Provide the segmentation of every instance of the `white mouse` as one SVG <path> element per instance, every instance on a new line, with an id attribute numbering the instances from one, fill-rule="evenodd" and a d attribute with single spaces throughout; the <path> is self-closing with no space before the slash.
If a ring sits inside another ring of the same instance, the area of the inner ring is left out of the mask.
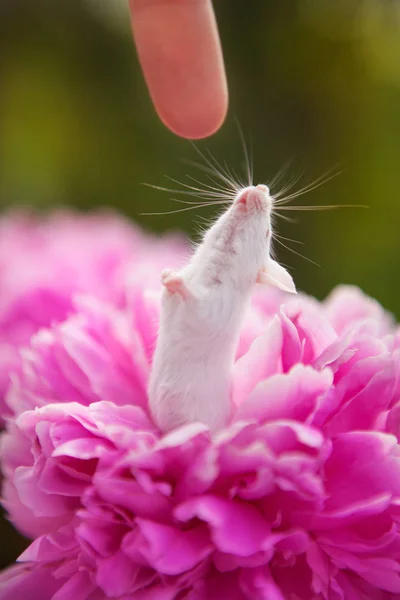
<path id="1" fill-rule="evenodd" d="M 255 283 L 265 283 L 292 293 L 297 293 L 292 278 L 286 270 L 270 257 L 272 200 L 267 186 L 259 185 L 243 188 L 229 207 L 210 228 L 197 248 L 188 265 L 179 271 L 165 270 L 162 275 L 163 290 L 159 332 L 149 383 L 149 406 L 155 422 L 162 431 L 166 432 L 185 424 L 200 422 L 206 425 L 214 432 L 229 422 L 232 410 L 230 383 L 235 353 L 244 314 Z"/>

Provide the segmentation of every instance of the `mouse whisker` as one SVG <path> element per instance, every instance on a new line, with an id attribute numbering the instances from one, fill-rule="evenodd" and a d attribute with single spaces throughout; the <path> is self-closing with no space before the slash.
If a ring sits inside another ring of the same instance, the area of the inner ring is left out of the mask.
<path id="1" fill-rule="evenodd" d="M 189 195 L 197 197 L 214 198 L 221 198 L 221 193 L 212 192 L 210 191 L 193 188 L 190 190 L 184 190 L 168 188 L 167 187 L 144 183 L 145 187 L 150 187 L 157 190 L 162 191 L 180 194 Z"/>
<path id="2" fill-rule="evenodd" d="M 186 201 L 181 199 L 171 198 L 169 199 L 171 200 L 178 203 L 197 206 L 208 206 L 216 204 L 228 204 L 228 201 L 223 200 L 217 201 L 208 202 L 196 201 Z"/>
<path id="3" fill-rule="evenodd" d="M 232 167 L 228 167 L 227 163 L 225 160 L 222 166 L 220 163 L 218 163 L 216 159 L 214 159 L 217 165 L 218 164 L 222 168 L 224 173 L 225 173 L 233 180 L 231 181 L 236 181 L 242 185 L 242 181 Z M 214 158 L 209 151 L 208 152 L 212 158 Z"/>
<path id="4" fill-rule="evenodd" d="M 242 187 L 245 187 L 253 185 L 254 165 L 253 155 L 252 148 L 249 153 L 244 134 L 241 126 L 237 117 L 235 117 L 235 120 L 239 135 L 243 151 L 245 166 L 245 172 L 247 176 L 247 183 Z M 250 146 L 251 149 L 251 143 Z"/>
<path id="5" fill-rule="evenodd" d="M 207 166 L 195 161 L 186 160 L 185 163 L 198 169 L 205 173 L 210 181 L 212 181 L 218 188 L 223 187 L 226 189 L 237 189 L 239 186 L 233 181 L 229 180 L 221 184 L 220 178 L 220 174 L 216 172 L 216 169 L 212 166 Z M 187 176 L 193 179 L 195 179 L 191 176 Z"/>
<path id="6" fill-rule="evenodd" d="M 191 190 L 184 189 L 184 190 L 170 188 L 148 184 L 143 184 L 154 189 L 162 191 L 176 194 L 180 194 L 197 198 L 204 200 L 204 203 L 208 204 L 208 201 L 214 201 L 222 200 L 220 201 L 232 202 L 235 196 L 233 193 L 231 194 L 220 192 L 210 192 L 207 190 L 197 190 L 195 187 Z"/>
<path id="7" fill-rule="evenodd" d="M 215 164 L 215 160 L 212 154 L 210 159 L 193 143 L 193 147 L 205 163 L 205 168 L 201 165 L 197 165 L 210 173 L 215 175 L 229 186 L 232 186 L 232 178 L 226 172 L 225 174 L 222 168 L 219 164 Z"/>
<path id="8" fill-rule="evenodd" d="M 240 182 L 238 182 L 232 174 L 226 172 L 208 149 L 207 154 L 203 153 L 194 143 L 192 143 L 193 147 L 206 164 L 208 171 L 215 175 L 220 179 L 226 183 L 229 187 L 234 188 L 241 188 Z"/>
<path id="9" fill-rule="evenodd" d="M 202 187 L 197 189 L 201 189 L 205 188 L 220 194 L 232 195 L 233 197 L 236 193 L 236 190 L 224 186 L 212 180 L 211 181 L 216 185 L 212 186 L 200 181 L 189 175 L 186 176 L 186 177 Z M 192 187 L 182 182 L 178 182 L 188 188 Z"/>
<path id="10" fill-rule="evenodd" d="M 304 168 L 299 174 L 295 176 L 282 188 L 277 192 L 273 194 L 274 199 L 276 200 L 291 190 L 300 180 L 304 175 Z M 289 167 L 292 161 L 288 161 L 280 170 L 277 174 L 271 181 L 269 184 L 270 190 L 274 186 L 278 184 L 281 180 Z"/>
<path id="11" fill-rule="evenodd" d="M 235 183 L 232 183 L 231 187 L 229 188 L 223 186 L 222 185 L 220 189 L 225 189 L 227 193 L 229 193 L 233 195 L 235 195 L 241 191 L 242 187 Z M 218 182 L 217 182 L 212 178 L 210 174 L 206 174 L 206 177 L 215 184 L 218 185 Z"/>
<path id="12" fill-rule="evenodd" d="M 199 187 L 188 184 L 175 179 L 169 176 L 164 176 L 167 178 L 174 183 L 175 183 L 184 187 L 190 190 L 197 191 L 202 193 L 206 193 L 204 192 L 208 191 L 203 188 L 206 187 L 211 190 L 209 191 L 216 192 L 220 192 L 219 188 L 215 188 L 210 186 Z M 199 181 L 200 185 L 202 184 Z"/>
<path id="13" fill-rule="evenodd" d="M 201 208 L 207 206 L 211 206 L 225 204 L 225 202 L 223 201 L 218 201 L 216 202 L 211 202 L 193 206 L 191 206 L 179 209 L 168 211 L 158 212 L 140 213 L 140 216 L 156 216 L 167 215 L 194 210 L 197 208 Z M 171 199 L 174 200 L 176 199 Z"/>
<path id="14" fill-rule="evenodd" d="M 368 208 L 366 205 L 348 204 L 346 205 L 310 205 L 288 206 L 280 206 L 274 209 L 275 214 L 281 211 L 321 211 L 332 210 L 340 208 Z"/>
<path id="15" fill-rule="evenodd" d="M 276 232 L 273 232 L 272 237 L 275 238 L 281 239 L 292 242 L 297 244 L 304 245 L 304 242 L 287 237 L 281 235 Z"/>
<path id="16" fill-rule="evenodd" d="M 208 148 L 205 151 L 209 158 L 209 162 L 216 168 L 217 172 L 219 172 L 227 176 L 229 180 L 236 181 L 233 169 L 230 169 L 225 162 L 225 166 L 220 163 L 214 156 Z"/>
<path id="17" fill-rule="evenodd" d="M 225 181 L 222 183 L 217 179 L 220 179 L 220 174 L 216 172 L 215 168 L 211 168 L 203 165 L 199 163 L 191 161 L 185 161 L 186 163 L 199 169 L 206 174 L 207 178 L 212 182 L 217 189 L 225 190 L 230 193 L 238 193 L 243 187 L 236 182 L 232 181 Z M 201 185 L 206 185 L 198 180 L 191 176 L 187 175 L 188 178 L 192 180 Z"/>
<path id="18" fill-rule="evenodd" d="M 204 232 L 206 230 L 204 226 L 204 224 L 208 227 L 213 220 L 213 218 L 209 217 L 201 216 L 203 215 L 198 215 L 196 219 L 202 223 L 200 225 L 197 221 L 197 225 L 198 227 L 200 232 Z"/>
<path id="19" fill-rule="evenodd" d="M 276 199 L 276 203 L 281 204 L 298 197 L 299 196 L 305 194 L 314 190 L 325 184 L 332 179 L 338 176 L 343 171 L 334 171 L 335 167 L 325 173 L 309 184 L 308 184 L 299 190 L 289 195 L 282 198 L 280 196 L 290 190 L 286 190 L 280 194 L 275 194 L 274 196 Z M 295 182 L 297 183 L 299 179 Z"/>
<path id="20" fill-rule="evenodd" d="M 297 219 L 291 218 L 285 215 L 280 214 L 274 210 L 273 213 L 273 215 L 287 222 L 292 223 L 292 224 L 297 222 Z"/>
<path id="21" fill-rule="evenodd" d="M 194 232 L 197 238 L 197 239 L 201 240 L 212 224 L 215 220 L 214 218 L 200 217 L 199 215 L 195 222 Z M 195 241 L 195 248 L 196 246 L 197 245 Z"/>
<path id="22" fill-rule="evenodd" d="M 314 265 L 318 267 L 322 266 L 320 265 L 311 259 L 304 255 L 296 251 L 285 244 L 280 240 L 277 237 L 275 241 L 291 252 L 296 255 L 304 259 Z"/>
<path id="23" fill-rule="evenodd" d="M 221 165 L 207 148 L 207 152 L 211 159 L 217 167 L 217 171 L 219 168 L 223 174 L 227 175 L 228 179 L 235 184 L 241 188 L 245 186 L 243 182 L 237 174 L 233 169 L 227 166 L 226 161 L 224 164 L 225 166 Z"/>
<path id="24" fill-rule="evenodd" d="M 228 197 L 233 198 L 237 195 L 240 190 L 232 187 L 227 187 L 221 184 L 213 179 L 208 174 L 207 177 L 214 185 L 210 185 L 196 179 L 190 175 L 186 175 L 187 178 L 199 185 L 203 186 L 207 189 L 205 190 L 209 189 L 223 196 L 227 196 Z"/>

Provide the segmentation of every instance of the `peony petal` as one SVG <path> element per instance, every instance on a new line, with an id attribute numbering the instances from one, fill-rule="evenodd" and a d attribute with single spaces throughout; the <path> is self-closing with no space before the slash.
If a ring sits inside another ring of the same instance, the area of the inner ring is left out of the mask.
<path id="1" fill-rule="evenodd" d="M 279 320 L 276 316 L 271 322 L 265 334 L 256 338 L 246 354 L 239 359 L 235 364 L 233 373 L 232 392 L 233 401 L 236 406 L 240 406 L 257 384 L 261 381 L 280 371 L 282 346 L 283 342 L 281 325 Z"/>
<path id="2" fill-rule="evenodd" d="M 284 372 L 289 371 L 293 365 L 302 361 L 303 349 L 299 334 L 295 326 L 286 314 L 281 310 L 280 318 L 281 318 L 283 338 L 282 359 L 282 367 Z"/>
<path id="3" fill-rule="evenodd" d="M 58 561 L 62 559 L 69 558 L 77 548 L 77 543 L 70 531 L 70 534 L 62 536 L 61 533 L 47 535 L 36 538 L 18 558 L 19 562 L 32 563 L 44 563 Z"/>
<path id="4" fill-rule="evenodd" d="M 232 573 L 228 573 L 220 574 L 217 576 L 207 578 L 203 581 L 199 581 L 192 592 L 187 596 L 187 600 L 220 600 L 224 599 L 235 600 L 247 600 L 248 597 L 245 594 L 241 589 L 238 579 L 238 574 L 234 572 Z"/>
<path id="5" fill-rule="evenodd" d="M 325 301 L 325 308 L 330 321 L 338 333 L 344 332 L 356 322 L 365 320 L 372 317 L 379 325 L 380 331 L 386 332 L 392 323 L 391 316 L 383 310 L 379 303 L 363 294 L 356 286 L 343 285 L 336 288 Z"/>
<path id="6" fill-rule="evenodd" d="M 199 527 L 186 531 L 180 531 L 173 527 L 163 525 L 150 521 L 142 519 L 135 519 L 147 543 L 139 548 L 140 553 L 146 558 L 150 566 L 159 572 L 168 575 L 176 575 L 182 573 L 191 569 L 209 555 L 212 551 L 213 547 L 206 527 Z"/>
<path id="7" fill-rule="evenodd" d="M 262 550 L 270 532 L 268 525 L 256 508 L 248 504 L 237 501 L 231 501 L 209 495 L 204 496 L 190 500 L 179 505 L 175 510 L 175 515 L 180 521 L 187 522 L 195 517 L 209 524 L 212 538 L 217 548 L 222 551 L 240 556 L 249 556 Z M 236 527 L 231 527 L 234 522 Z"/>
<path id="8" fill-rule="evenodd" d="M 71 600 L 72 597 L 75 600 L 87 600 L 96 588 L 95 584 L 87 571 L 83 571 L 81 570 L 76 573 L 66 581 L 66 582 L 50 600 Z"/>
<path id="9" fill-rule="evenodd" d="M 139 567 L 132 562 L 132 560 L 121 551 L 118 551 L 110 557 L 106 558 L 100 558 L 97 563 L 96 583 L 105 593 L 107 597 L 121 596 L 124 594 L 129 594 L 133 589 L 139 569 Z"/>
<path id="10" fill-rule="evenodd" d="M 319 305 L 315 300 L 308 298 L 300 298 L 292 301 L 282 308 L 282 312 L 293 324 L 296 328 L 302 349 L 302 362 L 305 364 L 312 364 L 316 358 L 331 344 L 338 338 L 329 321 L 321 310 Z"/>
<path id="11" fill-rule="evenodd" d="M 329 559 L 321 549 L 315 542 L 310 542 L 306 555 L 308 564 L 312 570 L 313 576 L 313 588 L 316 593 L 321 593 L 325 596 L 328 596 L 330 588 L 331 576 L 331 567 Z"/>
<path id="12" fill-rule="evenodd" d="M 279 588 L 274 582 L 268 569 L 263 569 L 259 568 L 257 569 L 247 569 L 242 571 L 240 577 L 240 584 L 241 588 L 246 595 L 246 598 L 250 598 L 254 600 L 286 600 Z"/>
<path id="13" fill-rule="evenodd" d="M 326 505 L 327 510 L 343 508 L 352 503 L 365 501 L 366 503 L 373 497 L 390 493 L 394 496 L 400 496 L 400 454 L 396 438 L 390 435 L 371 432 L 349 432 L 337 436 L 334 441 L 331 455 L 328 459 L 325 468 L 325 475 L 327 483 L 327 491 L 329 495 Z"/>
<path id="14" fill-rule="evenodd" d="M 0 600 L 38 600 L 53 599 L 55 594 L 63 582 L 55 579 L 52 575 L 53 565 L 18 565 L 18 564 L 5 570 L 0 573 Z"/>
<path id="15" fill-rule="evenodd" d="M 392 495 L 388 493 L 382 493 L 382 494 L 348 504 L 335 510 L 325 510 L 319 514 L 311 514 L 308 512 L 303 513 L 300 509 L 296 514 L 296 523 L 301 526 L 305 527 L 309 526 L 315 531 L 328 530 L 344 526 L 350 526 L 364 521 L 367 517 L 382 513 L 390 507 Z"/>
<path id="16" fill-rule="evenodd" d="M 27 507 L 31 509 L 35 516 L 42 517 L 65 517 L 78 506 L 75 497 L 69 498 L 54 494 L 48 494 L 40 490 L 37 484 L 38 476 L 42 470 L 38 464 L 35 468 L 25 467 L 20 467 L 16 470 L 14 478 L 14 483 L 20 499 Z"/>
<path id="17" fill-rule="evenodd" d="M 318 372 L 309 367 L 297 365 L 288 374 L 274 375 L 256 387 L 247 399 L 241 404 L 236 412 L 235 419 L 240 420 L 254 420 L 261 422 L 279 419 L 295 419 L 301 421 L 308 421 L 316 411 L 323 395 L 327 393 L 332 383 L 332 373 L 328 370 Z"/>
<path id="18" fill-rule="evenodd" d="M 379 415 L 389 408 L 393 396 L 395 376 L 394 364 L 388 359 L 385 366 L 381 361 L 381 370 L 378 370 L 372 377 L 370 381 L 333 416 L 325 427 L 326 434 L 330 436 L 334 436 L 339 433 L 356 429 L 361 430 L 375 429 Z"/>

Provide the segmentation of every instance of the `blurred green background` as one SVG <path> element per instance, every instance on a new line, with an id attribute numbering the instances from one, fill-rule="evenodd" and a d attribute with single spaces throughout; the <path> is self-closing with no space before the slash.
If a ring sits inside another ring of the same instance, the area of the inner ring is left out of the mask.
<path id="1" fill-rule="evenodd" d="M 305 169 L 304 177 L 297 185 L 298 189 L 339 164 L 342 174 L 298 200 L 297 204 L 367 204 L 370 209 L 343 209 L 330 212 L 302 212 L 297 223 L 280 223 L 280 234 L 304 242 L 304 246 L 287 244 L 320 264 L 320 268 L 277 245 L 280 260 L 291 267 L 298 288 L 322 299 L 337 283 L 356 283 L 400 317 L 400 242 L 398 238 L 400 170 L 400 2 L 387 0 L 215 0 L 230 89 L 230 112 L 224 127 L 211 139 L 198 143 L 201 149 L 209 148 L 217 159 L 240 171 L 243 166 L 243 153 L 234 117 L 238 118 L 246 138 L 252 141 L 256 182 L 269 182 L 289 160 L 290 165 L 283 179 L 282 186 Z M 141 217 L 139 213 L 178 209 L 168 195 L 142 186 L 142 182 L 168 186 L 165 174 L 183 181 L 188 174 L 208 181 L 204 176 L 181 160 L 197 158 L 189 142 L 175 137 L 157 120 L 140 72 L 132 40 L 126 0 L 0 0 L 0 208 L 24 204 L 46 210 L 61 204 L 84 208 L 112 206 L 154 231 L 181 228 L 194 235 L 200 217 L 210 217 L 215 211 L 210 207 L 163 216 Z M 2 567 L 16 557 L 23 544 L 3 522 L 0 562 Z"/>

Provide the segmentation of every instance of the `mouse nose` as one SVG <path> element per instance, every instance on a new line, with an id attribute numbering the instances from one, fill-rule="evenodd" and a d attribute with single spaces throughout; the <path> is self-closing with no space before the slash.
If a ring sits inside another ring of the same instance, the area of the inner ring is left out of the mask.
<path id="1" fill-rule="evenodd" d="M 264 210 L 268 208 L 270 199 L 269 192 L 269 188 L 265 185 L 261 184 L 256 186 L 250 186 L 242 191 L 236 200 L 238 204 L 248 208 L 252 206 L 259 210 Z"/>

